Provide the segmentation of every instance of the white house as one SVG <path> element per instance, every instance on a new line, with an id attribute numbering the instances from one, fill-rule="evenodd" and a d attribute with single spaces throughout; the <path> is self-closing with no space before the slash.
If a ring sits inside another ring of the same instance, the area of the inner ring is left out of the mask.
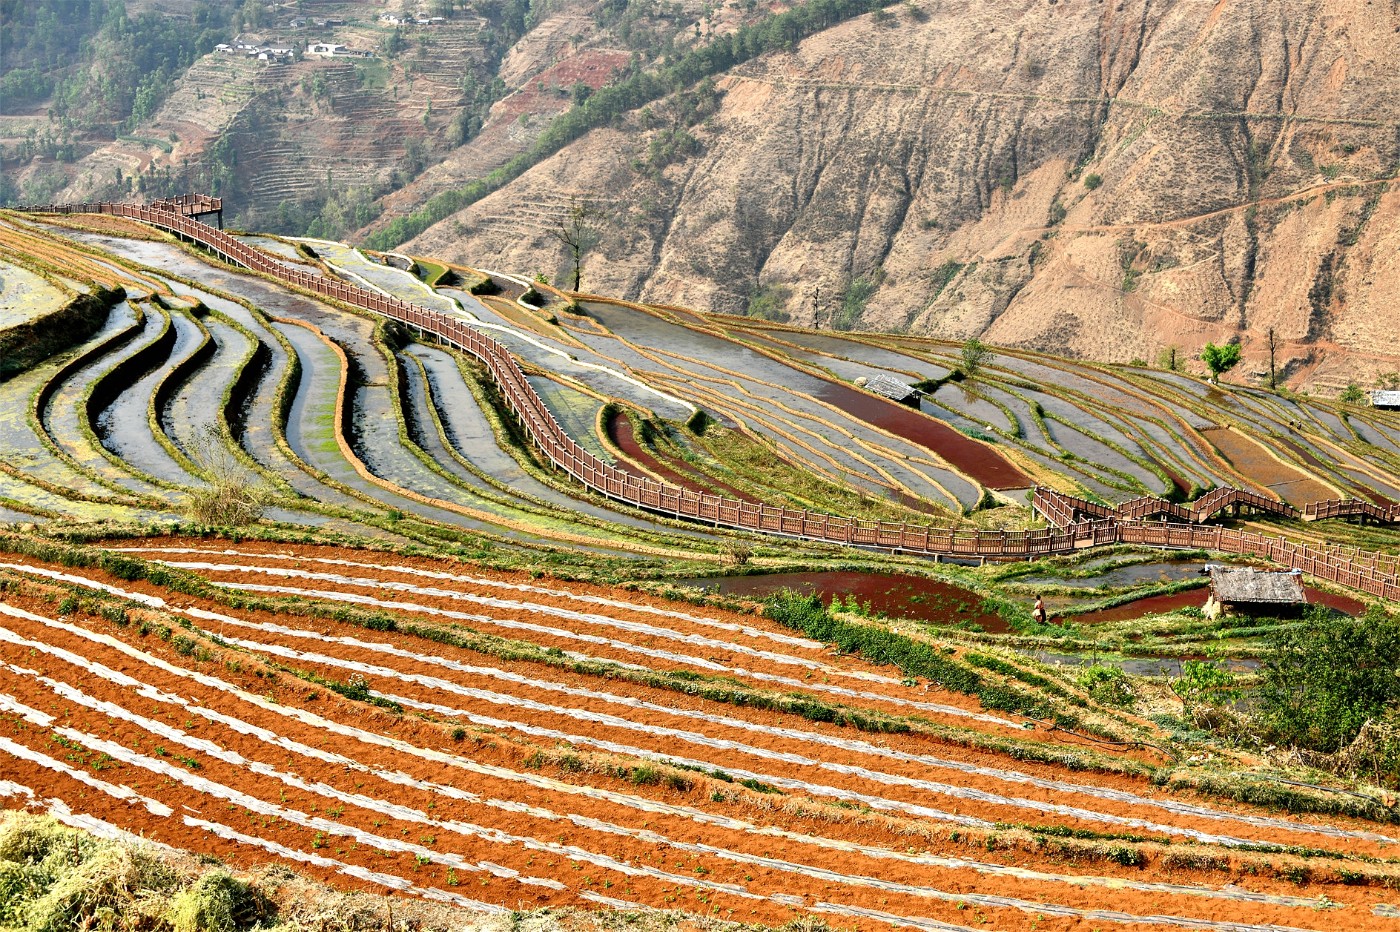
<path id="1" fill-rule="evenodd" d="M 1390 390 L 1374 390 L 1370 392 L 1371 403 L 1375 407 L 1389 409 L 1400 409 L 1400 391 Z"/>
<path id="2" fill-rule="evenodd" d="M 375 58 L 374 52 L 366 50 L 354 49 L 339 44 L 320 42 L 307 45 L 306 56 L 329 58 L 341 57 L 356 58 Z"/>

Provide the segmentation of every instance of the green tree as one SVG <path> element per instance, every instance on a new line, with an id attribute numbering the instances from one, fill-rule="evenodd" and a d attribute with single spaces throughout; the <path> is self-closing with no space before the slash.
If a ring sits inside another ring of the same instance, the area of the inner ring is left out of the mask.
<path id="1" fill-rule="evenodd" d="M 1320 606 L 1310 611 L 1301 625 L 1278 627 L 1269 639 L 1257 695 L 1256 715 L 1267 737 L 1274 741 L 1321 752 L 1334 752 L 1350 743 L 1368 720 L 1379 719 L 1400 702 L 1400 620 L 1374 607 L 1362 619 L 1335 615 Z"/>
<path id="2" fill-rule="evenodd" d="M 1366 398 L 1366 393 L 1354 382 L 1347 385 L 1340 395 L 1340 400 L 1346 403 L 1353 404 L 1361 404 Z"/>
<path id="3" fill-rule="evenodd" d="M 1222 374 L 1232 368 L 1240 361 L 1241 353 L 1241 346 L 1236 343 L 1228 343 L 1218 346 L 1213 343 L 1208 342 L 1202 351 L 1200 357 L 1212 374 L 1212 381 L 1217 382 Z"/>
<path id="4" fill-rule="evenodd" d="M 1091 173 L 1084 178 L 1083 183 L 1086 189 L 1090 191 L 1098 189 L 1102 184 L 1102 179 L 1100 175 Z"/>
<path id="5" fill-rule="evenodd" d="M 991 348 L 974 337 L 964 344 L 961 351 L 962 371 L 970 377 L 975 375 L 996 357 Z"/>

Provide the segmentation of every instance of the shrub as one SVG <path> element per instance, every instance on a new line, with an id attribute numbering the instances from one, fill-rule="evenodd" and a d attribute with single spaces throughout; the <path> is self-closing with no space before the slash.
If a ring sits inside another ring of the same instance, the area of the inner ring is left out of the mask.
<path id="1" fill-rule="evenodd" d="M 208 477 L 207 485 L 191 490 L 186 515 L 191 521 L 201 524 L 237 527 L 257 523 L 271 494 L 254 474 L 237 461 L 221 440 L 216 430 L 211 428 L 198 440 L 193 456 Z"/>
<path id="2" fill-rule="evenodd" d="M 1362 618 L 1336 616 L 1322 606 L 1311 610 L 1300 625 L 1278 629 L 1270 636 L 1257 692 L 1256 715 L 1265 732 L 1277 742 L 1326 753 L 1336 752 L 1354 740 L 1368 720 L 1379 719 L 1400 703 L 1400 621 L 1375 607 Z"/>
<path id="3" fill-rule="evenodd" d="M 1083 180 L 1084 187 L 1090 191 L 1097 190 L 1103 183 L 1102 177 L 1094 172 L 1085 176 Z"/>
<path id="4" fill-rule="evenodd" d="M 985 365 L 989 364 L 995 357 L 991 349 L 976 338 L 972 338 L 965 343 L 961 351 L 962 364 L 961 369 L 968 376 L 974 376 Z"/>
<path id="5" fill-rule="evenodd" d="M 1188 707 L 1198 703 L 1218 705 L 1234 701 L 1239 695 L 1234 674 L 1223 666 L 1206 661 L 1184 660 L 1182 667 L 1182 676 L 1173 681 L 1172 688 Z"/>
<path id="6" fill-rule="evenodd" d="M 224 871 L 216 871 L 205 875 L 178 895 L 171 903 L 169 914 L 175 932 L 234 932 L 238 925 L 237 917 L 246 914 L 253 906 L 248 886 Z"/>
<path id="7" fill-rule="evenodd" d="M 32 899 L 24 907 L 24 928 L 38 932 L 70 932 L 74 929 L 111 926 L 118 916 L 131 912 L 135 906 L 133 890 L 168 890 L 178 882 L 174 872 L 151 853 L 137 849 L 98 844 L 74 844 L 76 833 L 60 829 L 62 845 L 46 855 L 38 870 L 30 872 L 30 877 L 40 880 L 43 885 L 31 890 Z M 79 851 L 80 862 L 75 867 L 71 862 L 75 850 Z"/>
<path id="8" fill-rule="evenodd" d="M 741 541 L 732 541 L 726 543 L 723 547 L 724 562 L 728 565 L 735 566 L 745 566 L 752 557 L 753 550 L 748 544 Z"/>
<path id="9" fill-rule="evenodd" d="M 696 436 L 703 436 L 710 425 L 714 422 L 713 418 L 702 409 L 697 408 L 686 421 L 684 426 L 691 433 Z"/>
<path id="10" fill-rule="evenodd" d="M 746 316 L 774 322 L 785 322 L 790 318 L 786 308 L 792 296 L 792 288 L 787 285 L 769 283 L 751 293 L 745 312 Z"/>
<path id="11" fill-rule="evenodd" d="M 1134 694 L 1126 675 L 1117 667 L 1094 664 L 1082 670 L 1077 679 L 1080 686 L 1096 701 L 1106 705 L 1125 706 L 1133 702 Z"/>
<path id="12" fill-rule="evenodd" d="M 830 324 L 834 330 L 848 331 L 856 329 L 861 322 L 868 304 L 884 280 L 884 270 L 877 270 L 869 275 L 852 276 L 847 282 L 842 295 L 841 304 Z"/>
<path id="13" fill-rule="evenodd" d="M 1144 854 L 1138 848 L 1127 845 L 1112 845 L 1104 852 L 1107 859 L 1112 862 L 1127 867 L 1141 867 L 1146 861 Z"/>

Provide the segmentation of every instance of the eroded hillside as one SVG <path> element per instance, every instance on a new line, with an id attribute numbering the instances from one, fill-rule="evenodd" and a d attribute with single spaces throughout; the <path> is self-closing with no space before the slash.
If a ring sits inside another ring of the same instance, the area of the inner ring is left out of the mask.
<path id="1" fill-rule="evenodd" d="M 1328 391 L 1399 368 L 1387 314 L 1400 283 L 1394 259 L 1398 229 L 1395 36 L 1400 17 L 1394 9 L 1315 2 L 1021 2 L 995 5 L 951 0 L 898 5 L 827 30 L 788 51 L 757 58 L 721 77 L 713 112 L 676 97 L 571 144 L 511 184 L 424 232 L 408 248 L 524 271 L 562 272 L 563 254 L 548 230 L 575 196 L 609 213 L 605 235 L 587 270 L 585 288 L 741 313 L 758 297 L 799 323 L 884 328 L 957 338 L 980 334 L 995 342 L 1115 361 L 1150 360 L 1173 345 L 1192 355 L 1209 339 L 1243 338 L 1246 377 L 1268 369 L 1267 331 L 1275 330 L 1278 364 L 1293 384 Z"/>

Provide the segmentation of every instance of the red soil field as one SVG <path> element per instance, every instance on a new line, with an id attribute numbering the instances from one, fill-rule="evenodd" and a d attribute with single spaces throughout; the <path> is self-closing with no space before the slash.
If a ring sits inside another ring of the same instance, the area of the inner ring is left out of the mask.
<path id="1" fill-rule="evenodd" d="M 1240 842 L 1296 845 L 1386 857 L 1400 841 L 1391 827 L 1340 817 L 1290 816 L 1232 802 L 1174 793 L 1109 767 L 1070 770 L 1057 761 L 1083 744 L 1077 734 L 1023 728 L 1018 716 L 984 712 L 967 696 L 901 680 L 898 670 L 839 655 L 761 617 L 697 607 L 603 587 L 484 570 L 454 561 L 304 545 L 164 539 L 113 545 L 173 565 L 165 586 L 9 557 L 0 610 L 0 805 L 73 812 L 237 865 L 279 859 L 341 886 L 451 899 L 481 911 L 567 906 L 656 907 L 777 925 L 808 913 L 851 928 L 1083 930 L 1098 928 L 1247 930 L 1376 928 L 1378 888 L 1345 884 L 1314 860 L 1306 880 L 1285 872 L 1291 856 L 1241 853 Z M 909 716 L 910 730 L 878 732 L 814 718 L 779 704 L 721 698 L 665 671 L 717 674 L 714 687 L 792 694 L 873 714 Z M 1114 842 L 1140 852 L 1134 861 L 1102 855 L 1099 841 L 1046 844 L 997 826 L 1009 823 L 1160 838 L 1173 844 Z M 1060 748 L 1042 761 L 957 738 L 963 732 Z M 1149 749 L 1104 750 L 1122 765 L 1161 760 Z M 84 602 L 59 604 L 71 585 Z"/>
<path id="2" fill-rule="evenodd" d="M 991 489 L 1017 489 L 1030 487 L 1033 483 L 1018 469 L 993 449 L 966 436 L 940 421 L 829 380 L 823 380 L 823 387 L 818 397 L 871 424 L 924 446 L 973 480 Z"/>
<path id="3" fill-rule="evenodd" d="M 895 618 L 912 618 L 945 625 L 971 621 L 986 631 L 1005 632 L 1010 628 L 1001 616 L 981 610 L 983 597 L 977 593 L 945 582 L 907 574 L 882 574 L 846 571 L 824 571 L 728 576 L 686 581 L 695 584 L 714 587 L 723 594 L 762 598 L 785 589 L 820 593 L 828 606 L 835 599 L 856 598 L 861 605 Z"/>
<path id="4" fill-rule="evenodd" d="M 1209 595 L 1209 589 L 1199 588 L 1170 594 L 1151 596 L 1106 609 L 1066 616 L 1077 623 L 1090 624 L 1141 618 L 1151 614 L 1162 614 L 1186 607 L 1203 607 Z M 1349 615 L 1359 615 L 1365 613 L 1366 605 L 1357 599 L 1304 585 L 1304 589 L 1309 604 L 1323 604 Z"/>
<path id="5" fill-rule="evenodd" d="M 664 460 L 637 440 L 630 420 L 625 415 L 615 414 L 609 420 L 606 428 L 609 441 L 628 458 L 649 472 L 650 476 L 691 491 L 720 495 L 747 500 L 751 498 L 733 487 L 709 476 L 700 476 L 687 464 L 669 458 Z M 627 462 L 621 461 L 620 466 L 626 470 Z"/>

